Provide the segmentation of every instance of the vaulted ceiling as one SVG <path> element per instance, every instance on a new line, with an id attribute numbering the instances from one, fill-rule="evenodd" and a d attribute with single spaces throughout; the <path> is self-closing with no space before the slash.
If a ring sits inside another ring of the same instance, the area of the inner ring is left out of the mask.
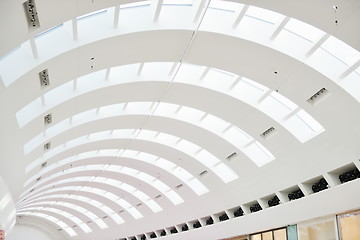
<path id="1" fill-rule="evenodd" d="M 62 0 L 38 0 L 27 2 L 16 0 L 1 0 L 0 86 L 1 132 L 0 173 L 16 205 L 17 221 L 44 227 L 57 239 L 113 239 L 150 237 L 153 232 L 159 237 L 164 229 L 168 239 L 215 239 L 267 229 L 359 207 L 359 179 L 342 185 L 338 177 L 341 173 L 360 168 L 359 156 L 360 116 L 360 2 L 356 0 L 340 1 L 308 0 L 296 1 L 274 0 L 269 1 L 171 0 L 135 1 Z M 330 188 L 315 194 L 311 186 L 323 177 Z M 299 189 L 306 196 L 291 202 L 287 195 Z M 267 202 L 277 196 L 282 204 L 271 208 Z M 225 212 L 231 220 L 220 223 L 218 217 Z M 241 207 L 245 215 L 237 218 L 232 214 Z M 258 203 L 263 210 L 255 213 L 249 209 Z M 204 227 L 210 215 L 216 224 Z M 6 229 L 11 229 L 14 218 L 10 215 Z M 180 232 L 185 223 L 190 227 L 190 231 Z M 192 229 L 197 220 L 204 228 Z M 175 227 L 179 234 L 170 232 Z"/>

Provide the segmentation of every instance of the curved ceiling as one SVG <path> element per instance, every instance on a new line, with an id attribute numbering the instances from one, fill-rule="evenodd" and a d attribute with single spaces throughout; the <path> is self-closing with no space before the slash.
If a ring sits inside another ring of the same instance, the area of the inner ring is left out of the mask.
<path id="1" fill-rule="evenodd" d="M 181 224 L 241 206 L 245 209 L 256 201 L 263 205 L 269 197 L 293 190 L 298 186 L 305 192 L 308 180 L 324 176 L 329 182 L 332 170 L 351 165 L 360 168 L 358 158 L 360 151 L 356 138 L 360 133 L 360 35 L 356 30 L 360 21 L 360 2 L 355 0 L 343 2 L 303 1 L 296 3 L 283 0 L 261 1 L 186 0 L 120 1 L 70 1 L 40 0 L 30 1 L 30 8 L 36 6 L 34 25 L 27 18 L 28 2 L 4 0 L 0 3 L 2 40 L 0 66 L 1 107 L 3 114 L 1 129 L 1 173 L 16 204 L 17 216 L 29 221 L 35 220 L 59 232 L 62 237 L 72 239 L 117 239 L 147 236 L 160 229 L 180 228 Z M 228 237 L 231 231 L 239 234 L 264 230 L 259 226 L 217 233 L 213 238 Z M 197 239 L 196 234 L 186 235 L 187 239 Z M 295 221 L 290 215 L 284 223 Z M 313 216 L 324 214 L 315 210 Z M 276 209 L 288 209 L 284 204 Z M 332 188 L 337 184 L 328 182 Z M 175 235 L 167 238 L 177 239 Z"/>

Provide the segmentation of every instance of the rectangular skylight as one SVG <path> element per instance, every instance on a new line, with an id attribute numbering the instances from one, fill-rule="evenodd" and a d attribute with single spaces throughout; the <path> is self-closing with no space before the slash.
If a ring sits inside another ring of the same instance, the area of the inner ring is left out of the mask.
<path id="1" fill-rule="evenodd" d="M 208 114 L 201 122 L 201 126 L 202 124 L 205 128 L 217 133 L 221 133 L 224 130 L 229 126 L 229 122 L 227 122 L 222 119 L 210 114 Z"/>
<path id="2" fill-rule="evenodd" d="M 278 22 L 282 17 L 283 15 L 280 14 L 266 9 L 253 6 L 250 6 L 247 11 L 245 15 L 250 16 L 263 21 L 274 24 Z"/>
<path id="3" fill-rule="evenodd" d="M 278 99 L 271 95 L 270 95 L 264 99 L 259 105 L 259 109 L 274 119 L 278 120 L 282 119 L 286 116 L 292 112 L 292 110 L 287 107 L 284 103 L 278 100 Z"/>
<path id="4" fill-rule="evenodd" d="M 126 9 L 138 7 L 143 7 L 150 6 L 151 2 L 150 0 L 145 0 L 147 1 L 142 1 L 136 2 L 125 4 L 120 5 L 120 9 Z"/>
<path id="5" fill-rule="evenodd" d="M 175 136 L 163 133 L 160 133 L 156 135 L 156 140 L 160 143 L 162 143 L 168 145 L 172 145 L 179 141 L 179 138 Z"/>
<path id="6" fill-rule="evenodd" d="M 161 158 L 156 161 L 156 165 L 161 167 L 162 168 L 167 170 L 171 172 L 176 166 L 175 164 L 169 161 L 162 158 Z"/>
<path id="7" fill-rule="evenodd" d="M 238 178 L 238 175 L 228 166 L 223 163 L 219 163 L 213 168 L 211 169 L 226 183 L 228 183 Z"/>
<path id="8" fill-rule="evenodd" d="M 197 178 L 194 178 L 192 179 L 186 183 L 198 196 L 202 195 L 208 192 L 209 191 L 205 186 L 205 185 L 200 182 Z"/>
<path id="9" fill-rule="evenodd" d="M 186 182 L 194 176 L 191 174 L 186 170 L 178 166 L 172 170 L 172 173 L 183 181 Z"/>
<path id="10" fill-rule="evenodd" d="M 152 102 L 131 102 L 127 103 L 126 109 L 125 111 L 130 113 L 143 114 L 150 114 L 150 108 L 152 104 Z"/>
<path id="11" fill-rule="evenodd" d="M 92 231 L 87 224 L 83 223 L 81 223 L 77 225 L 86 233 L 88 233 L 92 232 Z"/>
<path id="12" fill-rule="evenodd" d="M 110 216 L 117 224 L 121 224 L 125 222 L 120 216 L 112 211 L 113 212 Z"/>
<path id="13" fill-rule="evenodd" d="M 243 132 L 242 130 L 235 126 L 231 126 L 233 127 L 228 128 L 226 132 L 223 134 L 224 138 L 235 146 L 243 146 L 250 142 L 253 139 L 249 135 Z"/>
<path id="14" fill-rule="evenodd" d="M 232 88 L 230 93 L 235 97 L 247 103 L 254 103 L 268 91 L 268 88 L 249 79 L 243 77 L 235 86 L 236 87 Z"/>
<path id="15" fill-rule="evenodd" d="M 160 206 L 160 205 L 155 202 L 154 200 L 150 199 L 146 201 L 145 204 L 149 206 L 152 210 L 152 211 L 156 213 L 157 212 L 159 212 L 163 210 Z"/>
<path id="16" fill-rule="evenodd" d="M 267 150 L 258 143 L 256 142 L 253 143 L 245 148 L 244 148 L 243 152 L 259 167 L 261 167 L 267 163 L 273 160 L 274 158 Z"/>
<path id="17" fill-rule="evenodd" d="M 171 190 L 165 193 L 165 195 L 171 200 L 174 205 L 177 205 L 183 203 L 184 201 L 175 191 Z"/>
<path id="18" fill-rule="evenodd" d="M 126 167 L 121 167 L 123 168 L 119 171 L 128 175 L 134 176 L 138 174 L 139 172 L 138 170 Z"/>
<path id="19" fill-rule="evenodd" d="M 176 82 L 187 82 L 193 84 L 197 82 L 202 74 L 206 68 L 207 67 L 202 66 L 184 63 L 182 63 L 178 71 L 174 80 Z"/>
<path id="20" fill-rule="evenodd" d="M 315 120 L 312 116 L 305 111 L 304 110 L 300 110 L 297 114 L 314 132 L 322 132 L 324 129 L 320 123 Z"/>
<path id="21" fill-rule="evenodd" d="M 200 150 L 200 147 L 186 140 L 182 139 L 177 145 L 177 149 L 178 149 L 186 153 L 191 155 Z"/>
<path id="22" fill-rule="evenodd" d="M 106 12 L 108 11 L 105 9 L 100 10 L 96 11 L 83 15 L 82 15 L 78 17 L 77 18 L 78 21 L 93 17 L 104 14 L 108 13 Z"/>
<path id="23" fill-rule="evenodd" d="M 139 219 L 143 217 L 143 216 L 136 208 L 132 207 L 128 208 L 127 210 L 135 219 Z"/>
<path id="24" fill-rule="evenodd" d="M 240 3 L 230 1 L 222 0 L 212 0 L 210 3 L 209 7 L 211 8 L 228 11 L 234 12 L 238 10 L 240 6 L 243 6 L 243 4 L 238 4 Z"/>
<path id="25" fill-rule="evenodd" d="M 141 76 L 144 80 L 159 81 L 165 80 L 169 81 L 169 74 L 173 66 L 173 62 L 147 62 L 149 63 L 144 63 L 144 65 L 142 69 L 140 74 Z"/>
<path id="26" fill-rule="evenodd" d="M 128 192 L 135 192 L 137 189 L 134 187 L 128 184 L 124 183 L 122 183 L 120 187 L 122 189 L 123 189 Z"/>
<path id="27" fill-rule="evenodd" d="M 152 185 L 156 188 L 160 190 L 161 192 L 165 192 L 171 189 L 161 181 L 156 179 L 153 183 L 152 181 Z"/>
<path id="28" fill-rule="evenodd" d="M 178 105 L 171 104 L 167 103 L 161 102 L 156 109 L 154 113 L 154 115 L 163 116 L 167 116 L 175 113 L 178 107 Z"/>
<path id="29" fill-rule="evenodd" d="M 334 56 L 347 65 L 350 66 L 360 59 L 360 53 L 355 49 L 338 39 L 332 36 L 330 36 L 322 45 L 321 47 L 329 53 Z"/>
<path id="30" fill-rule="evenodd" d="M 214 89 L 218 91 L 223 90 L 221 89 L 226 90 L 232 85 L 235 80 L 237 76 L 217 69 L 211 68 L 202 81 L 205 86 Z"/>
<path id="31" fill-rule="evenodd" d="M 179 111 L 178 109 L 177 115 L 181 120 L 185 120 L 186 121 L 195 123 L 199 121 L 204 114 L 204 112 L 196 109 L 184 106 L 183 105 L 180 109 Z"/>
<path id="32" fill-rule="evenodd" d="M 155 178 L 143 172 L 140 172 L 137 177 L 141 180 L 147 183 L 152 184 L 152 183 L 155 179 Z"/>
<path id="33" fill-rule="evenodd" d="M 165 5 L 189 5 L 189 6 L 193 4 L 193 0 L 164 0 L 163 3 Z"/>
<path id="34" fill-rule="evenodd" d="M 204 165 L 210 168 L 212 168 L 214 165 L 219 163 L 221 161 L 213 155 L 207 151 L 203 149 L 201 151 L 196 154 L 196 159 L 198 160 Z"/>
<path id="35" fill-rule="evenodd" d="M 313 42 L 317 41 L 323 34 L 324 36 L 324 32 L 317 28 L 304 22 L 298 20 L 293 18 L 291 18 L 285 26 L 284 28 L 287 30 L 292 32 L 301 37 Z"/>

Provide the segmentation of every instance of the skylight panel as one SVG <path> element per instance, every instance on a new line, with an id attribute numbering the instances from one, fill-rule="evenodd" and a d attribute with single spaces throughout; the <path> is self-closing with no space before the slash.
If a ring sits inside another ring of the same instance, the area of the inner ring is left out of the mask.
<path id="1" fill-rule="evenodd" d="M 191 155 L 200 150 L 200 147 L 186 140 L 182 139 L 179 143 L 178 141 L 177 148 L 180 150 Z"/>
<path id="2" fill-rule="evenodd" d="M 128 202 L 121 198 L 122 199 L 120 199 L 116 202 L 123 207 L 123 208 L 128 209 L 132 207 L 132 205 L 128 203 Z"/>
<path id="3" fill-rule="evenodd" d="M 144 79 L 149 80 L 155 81 L 166 80 L 170 80 L 169 78 L 169 74 L 172 68 L 174 63 L 170 62 L 146 62 L 143 67 L 141 71 L 141 75 Z"/>
<path id="4" fill-rule="evenodd" d="M 252 104 L 253 104 L 268 91 L 268 88 L 249 79 L 243 77 L 236 85 L 232 90 L 231 88 L 231 93 L 237 98 L 247 103 Z"/>
<path id="5" fill-rule="evenodd" d="M 204 165 L 210 168 L 211 168 L 216 164 L 220 163 L 220 160 L 213 155 L 207 151 L 203 149 L 201 151 L 196 154 L 196 158 Z"/>
<path id="6" fill-rule="evenodd" d="M 274 119 L 278 120 L 282 119 L 286 116 L 292 112 L 285 104 L 277 99 L 271 95 L 270 95 L 264 99 L 260 104 L 259 106 L 260 110 L 270 116 Z"/>
<path id="7" fill-rule="evenodd" d="M 149 0 L 145 0 L 147 1 L 142 1 L 136 2 L 125 4 L 120 5 L 120 9 L 127 9 L 139 7 L 145 7 L 150 6 L 151 1 Z"/>
<path id="8" fill-rule="evenodd" d="M 113 213 L 110 215 L 109 215 L 117 224 L 121 224 L 125 222 L 120 216 L 112 211 Z M 101 209 L 103 210 L 103 209 L 108 207 L 105 206 L 104 205 Z"/>
<path id="9" fill-rule="evenodd" d="M 86 92 L 99 88 L 108 82 L 105 81 L 106 71 L 106 69 L 94 72 L 78 77 L 76 81 L 76 89 L 77 91 Z M 70 82 L 69 91 L 70 93 L 73 89 L 73 82 Z"/>
<path id="10" fill-rule="evenodd" d="M 324 32 L 317 28 L 304 22 L 298 20 L 293 18 L 291 18 L 285 26 L 284 28 L 287 30 L 292 32 L 299 36 L 304 38 L 312 42 L 316 42 L 321 36 L 325 34 Z"/>
<path id="11" fill-rule="evenodd" d="M 82 15 L 78 17 L 77 18 L 78 21 L 84 20 L 90 18 L 104 14 L 108 13 L 107 12 L 107 10 L 106 9 L 102 9 L 102 10 L 95 11 L 84 15 Z"/>
<path id="12" fill-rule="evenodd" d="M 228 11 L 234 12 L 238 10 L 240 6 L 243 6 L 243 4 L 240 4 L 235 2 L 223 0 L 212 0 L 210 3 L 209 7 L 211 8 Z"/>
<path id="13" fill-rule="evenodd" d="M 182 63 L 175 77 L 174 82 L 184 82 L 194 84 L 194 82 L 198 82 L 198 81 L 200 77 L 203 73 L 205 71 L 206 67 L 202 66 L 184 63 Z"/>
<path id="14" fill-rule="evenodd" d="M 195 178 L 191 179 L 191 180 L 187 182 L 187 185 L 199 196 L 204 194 L 208 192 L 209 191 L 207 187 L 203 184 L 196 178 Z"/>
<path id="15" fill-rule="evenodd" d="M 205 128 L 218 133 L 223 131 L 229 126 L 229 122 L 227 122 L 213 115 L 209 114 L 201 121 L 202 124 Z"/>
<path id="16" fill-rule="evenodd" d="M 179 138 L 175 136 L 163 133 L 160 133 L 156 135 L 156 138 L 158 142 L 166 145 L 170 145 L 175 144 L 178 140 L 179 142 Z"/>
<path id="17" fill-rule="evenodd" d="M 150 114 L 150 107 L 151 107 L 153 103 L 151 102 L 130 102 L 126 104 L 126 106 L 125 111 L 134 114 Z"/>
<path id="18" fill-rule="evenodd" d="M 161 166 L 161 168 L 165 169 L 171 172 L 177 165 L 176 165 L 169 161 L 162 158 L 160 158 L 160 159 L 156 161 L 156 165 L 159 166 Z"/>
<path id="19" fill-rule="evenodd" d="M 81 223 L 77 225 L 79 226 L 79 227 L 84 230 L 85 233 L 89 233 L 93 231 L 89 228 L 89 226 L 84 223 Z"/>
<path id="20" fill-rule="evenodd" d="M 347 65 L 350 66 L 360 59 L 360 53 L 356 50 L 340 40 L 332 36 L 330 36 L 322 45 L 321 47 L 329 53 L 334 56 Z"/>
<path id="21" fill-rule="evenodd" d="M 154 115 L 165 116 L 172 115 L 170 114 L 175 114 L 176 111 L 178 107 L 178 105 L 176 105 L 168 103 L 160 102 L 160 103 L 156 109 L 154 113 Z"/>
<path id="22" fill-rule="evenodd" d="M 145 202 L 149 199 L 151 198 L 143 192 L 137 189 L 134 191 L 133 192 L 134 196 L 135 196 L 142 201 Z"/>
<path id="23" fill-rule="evenodd" d="M 290 110 L 295 110 L 298 106 L 290 100 L 284 96 L 275 91 L 274 91 L 269 95 L 285 106 Z"/>
<path id="24" fill-rule="evenodd" d="M 278 22 L 281 18 L 282 20 L 283 15 L 280 14 L 269 10 L 253 6 L 250 6 L 247 11 L 245 15 L 250 16 L 266 22 L 274 24 Z"/>
<path id="25" fill-rule="evenodd" d="M 143 152 L 141 152 L 138 154 L 138 158 L 143 160 L 144 161 L 153 163 L 154 162 L 158 159 L 158 156 L 151 154 Z"/>
<path id="26" fill-rule="evenodd" d="M 260 143 L 256 142 L 253 143 L 245 148 L 244 149 L 244 153 L 253 160 L 254 163 L 259 167 L 261 167 L 266 164 L 273 160 L 274 158 L 271 153 L 266 150 Z"/>
<path id="27" fill-rule="evenodd" d="M 109 192 L 107 192 L 102 196 L 104 196 L 109 199 L 110 199 L 115 202 L 117 202 L 118 201 L 120 197 L 119 197 L 116 195 Z"/>
<path id="28" fill-rule="evenodd" d="M 143 217 L 143 216 L 136 208 L 132 207 L 131 207 L 128 209 L 127 210 L 135 219 L 139 219 Z"/>
<path id="29" fill-rule="evenodd" d="M 204 112 L 201 111 L 190 107 L 184 106 L 183 105 L 180 109 L 179 111 L 178 109 L 177 116 L 182 120 L 192 122 L 197 122 L 203 117 L 204 113 Z"/>
<path id="30" fill-rule="evenodd" d="M 178 166 L 176 168 L 172 169 L 172 173 L 180 179 L 185 182 L 186 182 L 193 177 L 193 175 L 189 173 L 189 172 L 182 168 Z"/>
<path id="31" fill-rule="evenodd" d="M 223 137 L 233 144 L 235 146 L 243 146 L 250 142 L 253 138 L 251 137 L 236 126 L 231 126 L 233 127 L 228 128 L 226 132 L 224 133 Z"/>
<path id="32" fill-rule="evenodd" d="M 163 5 L 184 5 L 191 6 L 193 4 L 193 0 L 164 0 L 163 3 Z"/>
<path id="33" fill-rule="evenodd" d="M 305 111 L 304 110 L 300 110 L 297 114 L 314 132 L 322 132 L 324 129 L 320 123 L 315 120 L 312 116 Z"/>
<path id="34" fill-rule="evenodd" d="M 208 87 L 214 89 L 218 91 L 222 89 L 223 89 L 227 90 L 233 83 L 235 80 L 237 76 L 233 74 L 220 70 L 213 68 L 209 70 L 209 71 L 206 75 L 203 80 L 203 83 Z"/>
<path id="35" fill-rule="evenodd" d="M 284 122 L 284 127 L 288 129 L 289 131 L 293 133 L 296 138 L 302 143 L 303 143 L 308 140 L 315 135 L 313 129 L 306 123 L 302 120 L 298 114 L 295 114 L 292 116 Z"/>
<path id="36" fill-rule="evenodd" d="M 140 173 L 139 172 L 139 171 L 135 169 L 126 167 L 122 167 L 120 171 L 120 172 L 124 173 L 128 175 L 135 176 Z"/>
<path id="37" fill-rule="evenodd" d="M 163 182 L 156 179 L 156 180 L 151 183 L 151 184 L 162 192 L 165 192 L 170 190 L 170 188 L 165 184 Z"/>
<path id="38" fill-rule="evenodd" d="M 163 210 L 156 202 L 151 199 L 147 200 L 145 203 L 148 207 L 149 205 L 150 210 L 151 208 L 154 213 L 159 212 Z"/>
<path id="39" fill-rule="evenodd" d="M 123 103 L 118 103 L 120 104 L 115 104 L 104 106 L 102 106 L 99 110 L 98 114 L 101 116 L 111 116 L 120 114 L 124 111 L 122 110 L 124 105 Z"/>
<path id="40" fill-rule="evenodd" d="M 211 169 L 219 176 L 221 176 L 221 179 L 226 183 L 228 183 L 238 178 L 238 175 L 228 166 L 223 163 L 220 163 Z"/>
<path id="41" fill-rule="evenodd" d="M 137 189 L 134 187 L 128 184 L 124 183 L 122 183 L 120 187 L 121 188 L 126 191 L 129 192 L 134 193 L 132 192 L 136 192 Z"/>
<path id="42" fill-rule="evenodd" d="M 38 98 L 37 98 L 31 102 L 18 111 L 16 112 L 16 116 L 19 127 L 21 128 L 23 127 L 35 118 L 37 113 L 42 112 L 44 111 L 40 97 Z"/>
<path id="43" fill-rule="evenodd" d="M 183 203 L 184 201 L 175 191 L 171 190 L 165 193 L 164 194 L 171 200 L 174 205 L 177 205 Z"/>
<path id="44" fill-rule="evenodd" d="M 156 179 L 150 175 L 143 172 L 141 172 L 138 174 L 138 178 L 143 181 L 147 183 L 152 184 L 152 182 Z"/>

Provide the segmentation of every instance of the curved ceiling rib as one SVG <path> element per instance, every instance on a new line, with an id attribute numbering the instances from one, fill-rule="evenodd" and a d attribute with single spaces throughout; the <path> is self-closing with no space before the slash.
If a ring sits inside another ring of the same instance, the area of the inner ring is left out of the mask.
<path id="1" fill-rule="evenodd" d="M 27 208 L 22 210 L 18 210 L 19 213 L 24 212 L 32 211 L 33 212 L 40 212 L 47 211 L 58 214 L 68 219 L 73 222 L 82 229 L 85 233 L 89 233 L 92 232 L 91 228 L 85 223 L 89 221 L 86 216 L 79 212 L 73 209 L 67 207 L 63 205 L 62 206 L 52 205 L 43 204 L 42 206 L 38 206 L 38 207 L 34 206 L 28 207 Z M 71 212 L 75 213 L 74 214 L 74 215 L 70 213 Z"/>
<path id="2" fill-rule="evenodd" d="M 44 221 L 51 222 L 56 225 L 57 225 L 59 229 L 63 229 L 69 236 L 77 236 L 77 234 L 69 225 L 55 217 L 54 216 L 43 213 L 37 212 L 21 212 L 23 213 L 17 215 L 22 216 L 33 216 L 41 219 Z"/>
<path id="3" fill-rule="evenodd" d="M 67 175 L 74 175 L 71 173 L 83 173 L 92 172 L 93 176 L 97 173 L 98 174 L 105 172 L 111 172 L 136 178 L 142 181 L 147 184 L 149 184 L 160 192 L 170 200 L 175 206 L 185 201 L 176 193 L 176 192 L 161 180 L 149 174 L 130 167 L 125 167 L 120 165 L 102 164 L 92 164 L 90 165 L 84 165 L 77 167 L 70 168 L 65 171 L 60 170 L 56 173 L 51 174 L 51 175 L 44 179 L 42 179 L 32 186 L 33 191 L 27 191 L 21 196 L 25 198 L 36 193 L 42 191 L 40 190 L 44 188 L 53 186 L 52 183 L 42 187 L 40 189 L 36 187 L 43 185 L 48 181 L 66 176 Z"/>
<path id="4" fill-rule="evenodd" d="M 349 86 L 356 86 L 360 67 L 360 53 L 343 42 L 316 28 L 302 22 L 268 10 L 236 3 L 226 6 L 221 6 L 222 1 L 211 1 L 209 7 L 204 10 L 205 15 L 198 30 L 203 31 L 216 32 L 256 42 L 291 56 L 312 67 L 334 81 L 359 100 L 357 92 L 352 90 Z M 126 30 L 120 31 L 116 28 L 106 27 L 113 24 L 114 8 L 110 8 L 100 15 L 93 15 L 96 20 L 89 18 L 84 21 L 76 21 L 79 35 L 83 38 L 92 40 L 82 41 L 80 45 L 71 38 L 75 38 L 68 34 L 69 28 L 73 23 L 65 23 L 60 27 L 39 35 L 34 42 L 39 55 L 44 56 L 43 59 L 49 59 L 61 53 L 90 42 L 122 34 L 126 34 Z M 164 23 L 168 22 L 169 26 L 159 25 L 149 20 L 148 16 L 152 14 L 152 10 L 144 6 L 131 10 L 131 14 L 120 14 L 121 17 L 136 18 L 136 21 L 123 20 L 119 23 L 139 22 L 140 26 L 130 26 L 131 33 L 139 31 L 160 30 L 173 27 L 174 15 L 178 15 L 179 23 L 183 29 L 194 29 L 192 16 L 193 6 L 187 6 L 177 7 L 180 11 L 172 11 L 172 15 L 162 14 L 159 19 Z M 3 77 L 4 85 L 8 85 L 30 69 L 25 69 L 20 72 L 18 68 L 14 73 L 9 72 Z M 3 67 L 9 66 L 20 59 L 25 59 L 22 53 L 16 57 L 16 51 L 3 61 Z M 23 65 L 31 68 L 35 67 L 33 63 Z M 326 66 L 330 63 L 334 66 L 330 69 Z M 139 21 L 139 16 L 143 16 L 143 22 Z M 90 28 L 94 34 L 88 34 Z M 239 15 L 239 8 L 244 10 Z M 51 49 L 56 49 L 55 53 Z M 31 57 L 28 61 L 32 61 Z"/>
<path id="5" fill-rule="evenodd" d="M 67 179 L 58 180 L 47 185 L 41 187 L 38 191 L 42 191 L 43 195 L 35 195 L 26 197 L 26 201 L 22 202 L 22 204 L 26 204 L 27 202 L 36 200 L 38 196 L 43 196 L 53 185 L 58 187 L 66 185 L 85 186 L 85 185 L 102 189 L 106 189 L 104 195 L 114 194 L 118 194 L 125 195 L 122 193 L 128 193 L 127 198 L 129 202 L 132 202 L 132 205 L 136 205 L 140 202 L 144 203 L 154 213 L 159 212 L 163 210 L 159 204 L 155 202 L 152 198 L 140 190 L 132 186 L 114 179 L 104 177 L 96 176 L 83 176 L 67 178 Z M 131 196 L 131 199 L 128 198 Z M 109 192 L 109 194 L 106 193 Z"/>
<path id="6" fill-rule="evenodd" d="M 35 203 L 31 203 L 24 205 L 18 209 L 23 212 L 26 211 L 30 211 L 30 208 L 36 207 L 49 206 L 53 206 L 57 208 L 61 208 L 65 207 L 74 211 L 76 211 L 85 216 L 93 222 L 95 222 L 97 226 L 101 229 L 109 228 L 108 227 L 108 226 L 100 217 L 95 214 L 90 210 L 76 204 L 75 204 L 68 202 L 63 201 L 59 200 L 53 201 L 41 201 L 41 202 L 37 200 Z M 90 221 L 85 221 L 88 222 Z"/>
<path id="7" fill-rule="evenodd" d="M 186 170 L 182 167 L 168 160 L 158 156 L 149 153 L 137 151 L 127 149 L 121 152 L 121 158 L 125 158 L 138 161 L 144 162 L 160 168 L 164 170 L 173 175 L 189 186 L 189 188 L 193 190 L 199 196 L 209 191 L 207 187 L 192 174 Z M 117 154 L 106 154 L 110 152 L 108 151 L 105 153 L 101 150 L 97 150 L 92 157 L 87 154 L 85 153 L 79 153 L 75 156 L 70 157 L 56 162 L 50 165 L 49 162 L 47 167 L 43 169 L 38 173 L 34 175 L 24 183 L 24 187 L 28 186 L 31 183 L 40 177 L 46 176 L 50 174 L 54 169 L 64 167 L 67 165 L 77 163 L 86 159 L 96 157 L 119 157 L 119 153 L 115 150 L 113 151 Z M 137 189 L 133 187 L 133 191 L 128 190 L 131 186 L 125 183 L 121 183 L 118 181 L 109 179 L 112 185 L 121 187 L 123 184 L 128 186 L 127 189 L 122 189 L 126 191 L 133 192 Z M 88 155 L 87 157 L 79 157 L 82 155 Z M 96 181 L 97 177 L 96 179 L 91 181 Z M 104 179 L 103 182 L 107 182 Z M 101 152 L 103 154 L 100 156 Z"/>
<path id="8" fill-rule="evenodd" d="M 269 116 L 283 126 L 296 137 L 299 141 L 304 142 L 310 139 L 323 131 L 323 127 L 311 116 L 303 109 L 284 96 L 256 82 L 229 72 L 223 71 L 213 68 L 187 64 L 182 64 L 174 76 L 168 74 L 172 65 L 176 65 L 176 63 L 144 63 L 111 68 L 107 70 L 101 70 L 65 83 L 47 92 L 19 110 L 16 114 L 20 127 L 24 127 L 32 121 L 45 113 L 55 109 L 63 103 L 70 100 L 87 94 L 100 89 L 108 89 L 115 86 L 120 87 L 124 84 L 138 83 L 143 82 L 151 83 L 151 79 L 179 84 L 187 84 L 191 86 L 199 86 L 214 91 L 225 94 L 230 98 L 234 98 L 247 104 L 255 108 Z M 156 115 L 156 103 L 153 103 L 154 111 Z M 26 155 L 31 150 L 25 149 Z M 148 114 L 153 109 L 147 109 Z M 146 68 L 153 70 L 146 72 Z M 124 112 L 126 112 L 126 105 L 124 105 Z M 302 127 L 298 126 L 302 123 Z"/>

